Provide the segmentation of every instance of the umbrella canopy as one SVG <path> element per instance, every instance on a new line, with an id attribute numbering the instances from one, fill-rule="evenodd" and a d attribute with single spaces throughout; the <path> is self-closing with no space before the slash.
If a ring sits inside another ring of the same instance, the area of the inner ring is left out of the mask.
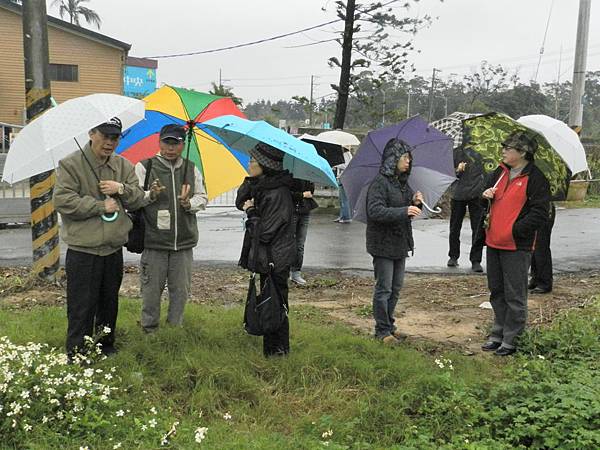
<path id="1" fill-rule="evenodd" d="M 197 125 L 202 131 L 225 143 L 228 147 L 247 154 L 260 141 L 276 148 L 285 153 L 283 165 L 296 178 L 307 180 L 326 185 L 337 187 L 336 179 L 331 168 L 325 159 L 319 156 L 313 145 L 306 143 L 279 129 L 263 121 L 251 121 L 235 116 L 221 116 Z"/>
<path id="2" fill-rule="evenodd" d="M 3 180 L 11 184 L 57 167 L 59 160 L 78 149 L 75 139 L 82 145 L 88 141 L 88 131 L 116 116 L 121 120 L 124 130 L 144 118 L 144 102 L 136 99 L 112 94 L 93 94 L 87 96 L 71 99 L 47 111 L 41 116 L 31 122 L 20 131 L 12 144 L 6 160 L 3 176 Z"/>
<path id="3" fill-rule="evenodd" d="M 366 195 L 371 182 L 379 172 L 384 148 L 388 141 L 393 138 L 401 139 L 412 147 L 413 162 L 411 174 L 408 179 L 408 183 L 412 190 L 422 192 L 426 203 L 434 206 L 446 190 L 456 179 L 453 162 L 453 143 L 452 139 L 429 125 L 426 121 L 416 116 L 396 124 L 369 133 L 341 177 L 341 181 L 347 194 L 354 218 L 361 221 L 366 222 Z"/>
<path id="4" fill-rule="evenodd" d="M 566 163 L 541 134 L 529 128 L 506 115 L 499 113 L 491 113 L 467 119 L 463 123 L 465 132 L 464 137 L 463 148 L 468 156 L 471 151 L 481 156 L 484 170 L 488 173 L 494 171 L 502 159 L 502 142 L 513 132 L 518 130 L 529 131 L 538 143 L 538 148 L 535 154 L 535 164 L 544 174 L 549 182 L 552 200 L 559 201 L 566 198 L 571 172 Z"/>
<path id="5" fill-rule="evenodd" d="M 159 132 L 164 125 L 173 123 L 188 127 L 194 127 L 192 138 L 186 145 L 182 157 L 187 158 L 196 165 L 203 175 L 209 200 L 240 185 L 247 174 L 246 169 L 249 158 L 244 154 L 230 148 L 196 127 L 195 124 L 223 115 L 234 115 L 243 117 L 243 113 L 236 107 L 231 98 L 217 96 L 170 86 L 164 86 L 143 99 L 146 105 L 145 120 L 140 122 L 125 133 L 116 151 L 134 164 L 157 154 L 159 150 Z"/>
<path id="6" fill-rule="evenodd" d="M 455 112 L 447 116 L 431 123 L 432 126 L 453 139 L 454 143 L 454 148 L 461 147 L 463 140 L 463 120 L 479 115 L 480 114 L 475 114 L 460 112 Z"/>
<path id="7" fill-rule="evenodd" d="M 350 146 L 356 146 L 360 145 L 360 142 L 356 136 L 350 133 L 338 130 L 333 130 L 331 131 L 322 132 L 317 135 L 322 141 L 340 145 L 345 147 Z"/>
<path id="8" fill-rule="evenodd" d="M 320 156 L 327 160 L 327 161 L 331 167 L 344 163 L 344 158 L 343 154 L 344 150 L 344 146 L 327 141 L 321 140 L 321 138 L 317 136 L 313 136 L 308 134 L 304 134 L 298 138 L 314 146 Z"/>
<path id="9" fill-rule="evenodd" d="M 519 118 L 517 121 L 529 128 L 536 131 L 544 136 L 553 149 L 561 156 L 571 171 L 573 175 L 585 171 L 589 172 L 585 151 L 577 133 L 566 124 L 561 121 L 545 115 L 530 115 Z"/>

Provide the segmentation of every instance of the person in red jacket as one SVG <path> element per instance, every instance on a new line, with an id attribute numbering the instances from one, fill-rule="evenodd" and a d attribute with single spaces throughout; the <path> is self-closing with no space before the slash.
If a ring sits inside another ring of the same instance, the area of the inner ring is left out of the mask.
<path id="1" fill-rule="evenodd" d="M 515 131 L 503 143 L 503 161 L 488 179 L 482 196 L 490 202 L 489 214 L 486 220 L 487 270 L 488 286 L 490 290 L 490 299 L 494 312 L 494 324 L 487 342 L 481 348 L 485 351 L 494 351 L 497 356 L 508 356 L 516 351 L 516 339 L 525 328 L 527 319 L 528 271 L 537 233 L 547 219 L 549 213 L 550 195 L 549 183 L 542 172 L 534 164 L 534 155 L 537 149 L 537 143 L 532 135 L 525 131 Z"/>

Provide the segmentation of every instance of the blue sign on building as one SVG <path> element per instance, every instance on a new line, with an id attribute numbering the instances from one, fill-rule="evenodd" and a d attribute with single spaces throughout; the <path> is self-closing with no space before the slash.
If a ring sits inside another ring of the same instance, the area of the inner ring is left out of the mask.
<path id="1" fill-rule="evenodd" d="M 128 59 L 124 74 L 124 95 L 139 98 L 148 95 L 156 90 L 156 61 L 148 60 L 143 60 L 142 64 L 139 63 L 140 59 L 130 57 Z M 147 63 L 151 61 L 155 64 Z"/>

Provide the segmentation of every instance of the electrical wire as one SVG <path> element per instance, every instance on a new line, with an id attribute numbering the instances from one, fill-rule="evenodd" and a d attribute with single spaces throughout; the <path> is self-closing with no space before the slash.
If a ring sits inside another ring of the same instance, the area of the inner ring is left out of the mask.
<path id="1" fill-rule="evenodd" d="M 343 19 L 338 19 L 320 24 L 299 30 L 270 37 L 246 43 L 229 46 L 215 49 L 205 50 L 183 53 L 149 56 L 144 58 L 157 59 L 162 59 L 186 56 L 191 56 L 218 52 L 240 48 L 255 45 L 280 39 L 312 30 L 339 22 Z"/>

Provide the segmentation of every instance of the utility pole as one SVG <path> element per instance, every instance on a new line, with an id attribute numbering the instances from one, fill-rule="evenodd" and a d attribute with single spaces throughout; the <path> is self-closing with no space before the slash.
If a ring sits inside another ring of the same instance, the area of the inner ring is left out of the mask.
<path id="1" fill-rule="evenodd" d="M 448 99 L 445 95 L 444 99 L 445 103 L 444 110 L 444 117 L 448 116 Z"/>
<path id="2" fill-rule="evenodd" d="M 51 107 L 51 98 L 49 72 L 49 58 L 46 4 L 46 0 L 29 0 L 23 2 L 22 10 L 23 32 L 26 114 L 28 123 Z M 59 255 L 58 220 L 52 197 L 55 183 L 55 170 L 50 170 L 30 178 L 30 198 L 33 260 L 32 272 L 49 281 L 54 281 L 59 267 Z"/>
<path id="3" fill-rule="evenodd" d="M 431 85 L 429 95 L 429 108 L 428 121 L 431 122 L 433 113 L 434 99 L 434 95 L 433 95 L 435 87 L 435 82 L 436 72 L 440 72 L 441 71 L 433 67 L 433 72 Z"/>
<path id="4" fill-rule="evenodd" d="M 411 98 L 411 94 L 410 89 L 407 94 L 408 94 L 407 105 L 407 114 L 406 118 L 409 118 L 410 116 Z"/>
<path id="5" fill-rule="evenodd" d="M 383 97 L 382 106 L 382 126 L 385 126 L 385 122 L 386 104 L 386 94 L 385 90 L 382 90 Z"/>
<path id="6" fill-rule="evenodd" d="M 222 71 L 220 67 L 219 72 L 219 87 L 221 90 L 222 84 Z"/>
<path id="7" fill-rule="evenodd" d="M 570 101 L 569 121 L 568 125 L 572 128 L 579 134 L 581 133 L 583 112 L 583 104 L 585 89 L 585 80 L 587 56 L 589 25 L 591 5 L 591 0 L 580 0 L 577 33 L 573 80 L 573 84 Z"/>
<path id="8" fill-rule="evenodd" d="M 559 115 L 559 101 L 560 79 L 561 74 L 562 52 L 562 46 L 561 44 L 560 53 L 558 67 L 557 78 L 556 82 L 555 95 L 555 118 L 558 119 Z"/>
<path id="9" fill-rule="evenodd" d="M 310 92 L 309 111 L 309 126 L 312 127 L 313 106 L 313 99 L 314 81 L 314 77 L 315 76 L 311 75 L 310 88 Z"/>

